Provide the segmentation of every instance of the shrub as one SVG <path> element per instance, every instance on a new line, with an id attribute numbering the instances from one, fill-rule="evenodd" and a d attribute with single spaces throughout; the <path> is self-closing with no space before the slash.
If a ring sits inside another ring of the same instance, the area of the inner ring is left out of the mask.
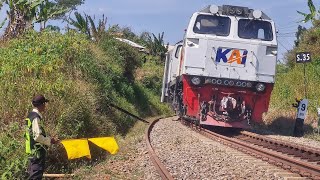
<path id="1" fill-rule="evenodd" d="M 165 105 L 159 104 L 159 96 L 155 92 L 156 85 L 153 90 L 147 88 L 139 82 L 135 81 L 134 75 L 137 68 L 141 66 L 142 58 L 136 51 L 129 46 L 115 40 L 109 36 L 105 36 L 96 44 L 90 41 L 83 35 L 72 32 L 63 35 L 57 32 L 45 31 L 38 33 L 32 31 L 17 39 L 1 44 L 0 55 L 0 82 L 2 86 L 0 90 L 0 107 L 2 131 L 0 133 L 0 174 L 9 179 L 15 178 L 23 179 L 25 169 L 24 136 L 24 120 L 31 107 L 30 99 L 36 94 L 40 93 L 51 99 L 47 110 L 44 114 L 47 133 L 53 136 L 57 136 L 61 139 L 70 138 L 79 138 L 115 135 L 117 133 L 125 135 L 131 127 L 135 124 L 136 120 L 109 107 L 107 103 L 111 102 L 139 116 L 145 117 L 162 113 L 171 113 Z M 50 150 L 48 160 L 56 165 L 50 164 L 48 171 L 56 172 L 68 172 L 81 165 L 83 161 L 78 161 L 71 163 L 65 162 L 65 152 L 59 147 L 54 153 Z"/>

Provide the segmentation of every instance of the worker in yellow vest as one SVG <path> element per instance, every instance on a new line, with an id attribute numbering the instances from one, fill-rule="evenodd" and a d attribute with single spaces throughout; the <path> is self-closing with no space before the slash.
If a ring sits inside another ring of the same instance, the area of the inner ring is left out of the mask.
<path id="1" fill-rule="evenodd" d="M 42 95 L 37 95 L 32 99 L 33 110 L 29 114 L 26 119 L 26 135 L 25 133 L 26 141 L 26 152 L 29 156 L 28 167 L 28 172 L 29 176 L 28 179 L 33 180 L 40 180 L 42 179 L 45 166 L 46 152 L 48 147 L 59 142 L 59 140 L 50 137 L 46 135 L 43 124 L 43 118 L 42 114 L 46 109 L 46 103 L 50 101 Z"/>

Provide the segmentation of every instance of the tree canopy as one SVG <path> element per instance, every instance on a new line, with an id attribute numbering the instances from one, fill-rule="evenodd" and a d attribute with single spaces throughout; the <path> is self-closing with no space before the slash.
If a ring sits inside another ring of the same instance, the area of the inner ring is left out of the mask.
<path id="1" fill-rule="evenodd" d="M 76 7 L 84 3 L 85 0 L 55 0 L 55 3 L 60 6 L 67 8 L 69 8 L 71 10 L 76 10 Z"/>

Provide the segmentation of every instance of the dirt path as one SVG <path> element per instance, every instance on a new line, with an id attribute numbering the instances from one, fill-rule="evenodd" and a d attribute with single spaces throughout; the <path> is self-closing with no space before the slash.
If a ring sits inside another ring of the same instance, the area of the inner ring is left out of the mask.
<path id="1" fill-rule="evenodd" d="M 148 154 L 144 137 L 145 131 L 148 126 L 149 125 L 138 122 L 131 130 L 126 137 L 116 137 L 120 148 L 118 155 L 111 156 L 104 162 L 77 170 L 75 173 L 76 175 L 76 179 L 94 180 L 97 179 L 126 179 L 130 180 L 141 179 L 161 179 L 157 173 L 155 167 L 153 166 Z"/>

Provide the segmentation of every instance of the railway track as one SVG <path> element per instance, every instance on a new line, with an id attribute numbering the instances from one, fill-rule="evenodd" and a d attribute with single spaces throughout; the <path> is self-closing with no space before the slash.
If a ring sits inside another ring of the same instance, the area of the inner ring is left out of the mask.
<path id="1" fill-rule="evenodd" d="M 200 128 L 189 121 L 181 120 L 182 124 L 183 124 L 191 128 L 195 131 L 209 138 L 219 142 L 232 148 L 240 151 L 268 162 L 282 168 L 282 169 L 287 170 L 306 178 L 311 179 L 320 179 L 320 149 L 302 146 L 297 144 L 291 143 L 284 141 L 268 138 L 260 135 L 245 131 L 243 131 L 237 134 L 232 134 L 224 135 L 223 133 L 219 133 L 213 132 L 203 128 Z M 158 172 L 163 179 L 174 179 L 163 163 L 160 160 L 155 153 L 150 141 L 150 134 L 154 125 L 161 119 L 159 119 L 150 124 L 150 125 L 146 132 L 145 137 L 147 141 L 147 145 L 150 157 Z"/>
<path id="2" fill-rule="evenodd" d="M 253 144 L 258 148 L 262 148 L 267 149 L 265 152 L 270 155 L 269 161 L 272 161 L 277 163 L 285 169 L 287 169 L 295 173 L 297 173 L 303 176 L 320 179 L 320 149 L 308 147 L 300 145 L 294 143 L 290 143 L 283 141 L 267 138 L 263 136 L 249 132 L 243 131 L 239 135 L 232 137 L 241 141 Z"/>
<path id="3" fill-rule="evenodd" d="M 186 120 L 182 120 L 183 124 L 187 125 L 197 131 L 201 134 L 211 139 L 220 141 L 223 144 L 268 162 L 284 169 L 301 175 L 301 177 L 305 177 L 313 179 L 320 179 L 320 150 L 315 148 L 307 147 L 296 144 L 264 137 L 260 135 L 245 131 L 241 132 L 237 135 L 224 135 L 220 133 L 216 133 L 203 128 L 198 127 Z"/>
<path id="4" fill-rule="evenodd" d="M 165 166 L 160 160 L 156 154 L 151 144 L 150 139 L 150 134 L 154 125 L 161 119 L 158 119 L 154 121 L 148 126 L 150 127 L 146 130 L 145 137 L 149 154 L 152 161 L 158 172 L 162 179 L 166 180 L 172 180 L 174 179 Z"/>

